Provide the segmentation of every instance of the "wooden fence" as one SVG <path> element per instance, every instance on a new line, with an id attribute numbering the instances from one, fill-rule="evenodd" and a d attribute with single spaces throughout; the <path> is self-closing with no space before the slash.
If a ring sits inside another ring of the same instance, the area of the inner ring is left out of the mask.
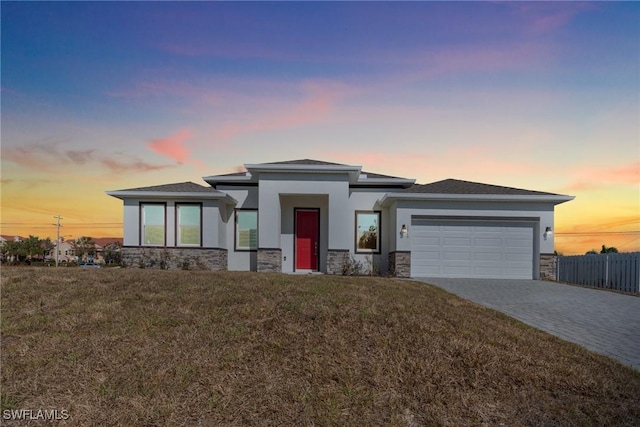
<path id="1" fill-rule="evenodd" d="M 562 256 L 557 258 L 557 280 L 563 282 L 635 293 L 640 293 L 640 251 L 631 253 L 622 253 L 598 254 L 579 256 Z"/>

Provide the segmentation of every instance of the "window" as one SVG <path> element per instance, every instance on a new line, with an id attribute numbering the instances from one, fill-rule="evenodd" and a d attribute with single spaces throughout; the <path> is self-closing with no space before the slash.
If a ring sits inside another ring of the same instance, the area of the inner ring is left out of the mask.
<path id="1" fill-rule="evenodd" d="M 380 212 L 376 211 L 356 211 L 356 252 L 363 253 L 380 253 L 381 249 L 380 242 Z"/>
<path id="2" fill-rule="evenodd" d="M 165 246 L 165 204 L 143 204 L 141 207 L 141 219 L 142 245 L 153 246 Z"/>
<path id="3" fill-rule="evenodd" d="M 258 212 L 255 210 L 236 210 L 236 231 L 235 240 L 236 250 L 256 250 L 258 246 L 258 231 L 257 227 L 258 217 Z"/>
<path id="4" fill-rule="evenodd" d="M 201 246 L 201 204 L 179 204 L 177 207 L 177 237 L 176 241 L 178 246 Z"/>

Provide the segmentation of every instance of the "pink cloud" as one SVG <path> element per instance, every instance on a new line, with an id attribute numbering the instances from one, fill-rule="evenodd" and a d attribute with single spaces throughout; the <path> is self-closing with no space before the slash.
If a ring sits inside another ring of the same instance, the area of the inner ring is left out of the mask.
<path id="1" fill-rule="evenodd" d="M 577 15 L 586 11 L 591 10 L 595 7 L 593 4 L 585 2 L 519 2 L 514 4 L 518 11 L 527 21 L 526 29 L 536 34 L 553 32 L 565 26 Z"/>
<path id="2" fill-rule="evenodd" d="M 138 171 L 145 172 L 164 169 L 173 166 L 169 165 L 156 165 L 136 159 L 132 161 L 123 162 L 95 149 L 84 150 L 70 149 L 65 150 L 60 148 L 60 142 L 48 142 L 16 147 L 9 147 L 3 148 L 3 159 L 9 161 L 27 169 L 52 174 L 58 176 L 66 175 L 71 171 L 80 173 L 82 166 L 102 165 L 112 172 L 122 173 L 128 171 Z"/>
<path id="3" fill-rule="evenodd" d="M 124 162 L 112 159 L 103 159 L 101 162 L 103 165 L 113 172 L 119 173 L 128 172 L 147 172 L 160 170 L 169 168 L 174 166 L 170 165 L 156 165 L 139 160 L 135 160 L 131 162 Z"/>
<path id="4" fill-rule="evenodd" d="M 271 131 L 292 128 L 307 124 L 320 122 L 327 117 L 334 111 L 336 103 L 344 96 L 347 90 L 342 84 L 330 82 L 306 82 L 302 88 L 306 95 L 304 99 L 288 108 L 281 108 L 274 112 L 267 106 L 262 110 L 238 121 L 224 123 L 216 132 L 217 139 L 226 140 L 233 139 L 236 135 L 266 131 Z"/>
<path id="5" fill-rule="evenodd" d="M 7 147 L 2 149 L 2 155 L 3 159 L 24 167 L 31 168 L 43 171 L 47 171 L 50 170 L 51 164 L 51 158 L 47 155 L 45 147 L 35 145 L 31 146 Z"/>
<path id="6" fill-rule="evenodd" d="M 583 191 L 595 189 L 607 184 L 625 184 L 636 185 L 640 184 L 640 159 L 629 164 L 607 168 L 600 168 L 592 166 L 582 166 L 574 170 L 571 174 L 575 177 L 574 181 L 566 186 L 566 190 Z"/>
<path id="7" fill-rule="evenodd" d="M 608 173 L 606 177 L 608 179 L 612 182 L 626 183 L 631 184 L 636 184 L 640 183 L 640 159 L 631 164 L 611 169 Z"/>
<path id="8" fill-rule="evenodd" d="M 183 164 L 189 160 L 189 150 L 185 147 L 185 143 L 192 135 L 192 131 L 185 129 L 170 137 L 152 140 L 148 145 L 151 150 L 159 154 L 170 158 L 179 164 Z"/>

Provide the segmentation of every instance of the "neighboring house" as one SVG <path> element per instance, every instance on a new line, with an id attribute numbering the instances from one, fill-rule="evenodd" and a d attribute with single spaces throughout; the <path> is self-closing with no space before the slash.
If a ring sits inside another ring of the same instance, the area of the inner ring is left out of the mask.
<path id="1" fill-rule="evenodd" d="M 283 162 L 245 165 L 246 172 L 204 177 L 208 187 L 189 182 L 106 192 L 124 201 L 124 239 L 122 253 L 123 261 L 131 266 L 298 272 L 321 272 L 341 275 L 346 267 L 358 261 L 366 268 L 402 277 L 449 277 L 536 278 L 553 274 L 554 228 L 554 206 L 573 199 L 569 196 L 449 179 L 424 185 L 415 184 L 415 180 L 364 172 L 361 167 L 310 160 L 296 160 Z"/>
<path id="2" fill-rule="evenodd" d="M 106 238 L 92 238 L 95 244 L 96 252 L 95 262 L 100 263 L 105 263 L 105 251 L 120 251 L 123 242 L 123 238 L 114 238 L 108 237 Z"/>
<path id="3" fill-rule="evenodd" d="M 58 251 L 58 255 L 57 259 L 59 263 L 73 262 L 77 261 L 77 257 L 75 254 L 75 242 L 72 240 L 61 241 L 57 245 L 54 240 L 54 248 L 50 251 L 49 256 L 51 260 L 56 260 L 56 251 Z"/>
<path id="4" fill-rule="evenodd" d="M 24 240 L 24 238 L 20 236 L 15 235 L 0 235 L 0 245 L 8 241 L 10 241 L 19 242 Z"/>
<path id="5" fill-rule="evenodd" d="M 122 246 L 123 238 L 91 238 L 95 245 L 95 254 L 93 255 L 85 254 L 82 261 L 92 261 L 98 263 L 104 263 L 104 254 L 105 248 L 118 249 Z M 58 262 L 78 262 L 78 257 L 76 254 L 76 240 L 61 240 L 58 250 Z M 55 241 L 54 243 L 54 248 L 49 253 L 48 258 L 52 260 L 56 260 L 56 254 Z"/>

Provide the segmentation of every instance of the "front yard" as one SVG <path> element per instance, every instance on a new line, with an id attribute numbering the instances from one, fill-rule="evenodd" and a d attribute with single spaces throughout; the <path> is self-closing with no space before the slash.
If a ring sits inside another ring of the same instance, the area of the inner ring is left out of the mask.
<path id="1" fill-rule="evenodd" d="M 436 425 L 640 425 L 640 375 L 636 371 L 428 285 L 404 280 L 378 278 L 120 269 L 4 268 L 1 273 L 2 409 L 6 424 L 5 410 L 64 410 L 68 416 L 55 425 L 204 425 L 378 425 L 401 426 Z"/>

